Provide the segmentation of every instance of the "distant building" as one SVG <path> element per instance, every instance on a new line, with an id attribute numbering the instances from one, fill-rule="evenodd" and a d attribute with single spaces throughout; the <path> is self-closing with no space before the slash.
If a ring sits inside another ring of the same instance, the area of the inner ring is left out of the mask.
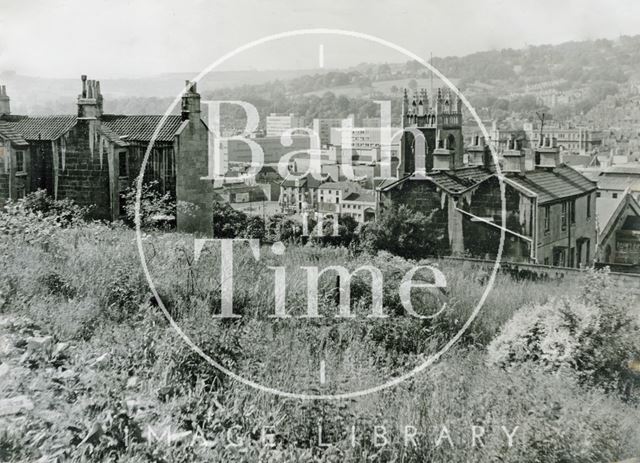
<path id="1" fill-rule="evenodd" d="M 345 198 L 351 193 L 360 189 L 358 185 L 352 182 L 343 182 L 330 182 L 324 183 L 317 188 L 317 208 L 320 212 L 341 213 L 342 211 L 342 204 Z"/>
<path id="2" fill-rule="evenodd" d="M 317 205 L 317 190 L 322 183 L 328 180 L 328 176 L 323 177 L 319 180 L 311 175 L 305 175 L 302 177 L 291 175 L 281 181 L 281 188 L 279 202 L 282 212 L 293 214 L 297 214 L 314 209 Z"/>
<path id="3" fill-rule="evenodd" d="M 304 122 L 304 118 L 296 116 L 293 114 L 284 114 L 272 113 L 266 117 L 266 137 L 279 137 L 288 130 L 292 129 L 305 127 Z"/>
<path id="4" fill-rule="evenodd" d="M 598 198 L 609 199 L 620 199 L 627 190 L 636 200 L 640 200 L 640 164 L 636 163 L 630 163 L 622 165 L 616 165 L 603 169 L 597 177 L 598 193 Z"/>
<path id="5" fill-rule="evenodd" d="M 558 146 L 560 150 L 579 154 L 590 153 L 602 146 L 603 136 L 602 131 L 581 127 L 570 127 L 559 125 L 544 124 L 542 135 L 543 138 L 555 138 Z M 541 138 L 540 130 L 534 124 L 526 123 L 523 127 L 532 146 L 536 146 L 540 144 Z"/>
<path id="6" fill-rule="evenodd" d="M 250 141 L 259 145 L 264 152 L 264 164 L 277 164 L 285 154 L 297 151 L 308 150 L 310 147 L 310 138 L 306 135 L 295 135 L 291 137 L 293 143 L 289 146 L 283 145 L 280 136 L 272 136 L 251 138 Z M 252 160 L 252 155 L 251 146 L 242 140 L 236 139 L 222 140 L 222 155 L 227 165 L 240 164 L 249 164 Z"/>
<path id="7" fill-rule="evenodd" d="M 341 215 L 351 216 L 359 223 L 364 223 L 375 220 L 375 212 L 376 208 L 375 193 L 373 190 L 362 190 L 359 192 L 354 192 L 347 195 L 342 201 Z"/>
<path id="8" fill-rule="evenodd" d="M 320 141 L 320 146 L 325 147 L 329 145 L 331 141 L 331 129 L 336 128 L 341 128 L 344 119 L 336 118 L 317 118 L 313 120 L 313 130 L 319 135 Z M 351 118 L 352 123 L 354 118 Z"/>

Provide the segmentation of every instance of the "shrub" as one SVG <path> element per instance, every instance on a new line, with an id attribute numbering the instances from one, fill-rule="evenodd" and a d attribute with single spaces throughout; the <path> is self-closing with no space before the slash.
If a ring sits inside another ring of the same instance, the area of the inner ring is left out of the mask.
<path id="1" fill-rule="evenodd" d="M 581 297 L 552 299 L 547 303 L 523 307 L 502 329 L 499 335 L 489 346 L 490 361 L 502 365 L 510 365 L 526 362 L 534 362 L 551 371 L 567 368 L 575 371 L 581 382 L 611 388 L 619 386 L 619 380 L 625 376 L 625 363 L 640 357 L 640 330 L 638 309 L 633 310 L 634 305 L 628 303 L 611 284 L 607 271 L 599 272 L 590 270 L 585 278 L 584 291 Z"/>
<path id="2" fill-rule="evenodd" d="M 383 250 L 405 258 L 416 259 L 437 255 L 437 243 L 442 238 L 434 235 L 434 228 L 431 219 L 420 212 L 416 212 L 403 205 L 385 211 L 377 221 L 367 223 L 362 232 L 362 248 L 367 251 L 375 253 L 376 251 Z"/>
<path id="3" fill-rule="evenodd" d="M 175 224 L 176 204 L 169 192 L 162 194 L 160 190 L 158 181 L 150 181 L 152 182 L 143 183 L 142 188 L 140 206 L 140 226 L 144 229 L 165 229 L 170 228 Z M 137 190 L 137 185 L 127 189 L 123 195 L 123 200 L 125 204 L 125 212 L 127 220 L 130 225 L 135 224 L 135 209 Z"/>

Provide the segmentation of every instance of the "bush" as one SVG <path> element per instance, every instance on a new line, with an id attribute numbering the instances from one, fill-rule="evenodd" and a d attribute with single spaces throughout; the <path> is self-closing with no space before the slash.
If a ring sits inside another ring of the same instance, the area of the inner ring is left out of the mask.
<path id="1" fill-rule="evenodd" d="M 380 250 L 384 250 L 399 256 L 410 259 L 418 259 L 436 255 L 438 247 L 437 242 L 440 237 L 434 236 L 434 228 L 430 218 L 420 212 L 416 212 L 403 205 L 385 211 L 377 221 L 368 223 L 364 228 L 362 234 L 362 249 L 374 253 Z"/>
<path id="2" fill-rule="evenodd" d="M 144 229 L 165 229 L 170 228 L 175 225 L 176 215 L 176 204 L 169 192 L 161 194 L 158 181 L 150 181 L 152 182 L 143 183 L 142 188 L 140 206 L 140 226 Z M 127 222 L 131 225 L 135 224 L 135 209 L 137 190 L 137 186 L 132 186 L 126 190 L 122 199 L 125 204 L 125 211 Z"/>
<path id="3" fill-rule="evenodd" d="M 489 346 L 490 359 L 494 363 L 502 365 L 513 365 L 518 363 L 533 362 L 551 371 L 566 369 L 574 370 L 582 383 L 601 386 L 609 389 L 618 387 L 626 375 L 626 364 L 630 361 L 640 358 L 640 317 L 637 309 L 629 310 L 635 306 L 627 302 L 611 284 L 607 271 L 597 272 L 592 270 L 586 275 L 583 296 L 571 298 L 555 298 L 544 304 L 522 307 L 503 328 L 499 335 Z"/>

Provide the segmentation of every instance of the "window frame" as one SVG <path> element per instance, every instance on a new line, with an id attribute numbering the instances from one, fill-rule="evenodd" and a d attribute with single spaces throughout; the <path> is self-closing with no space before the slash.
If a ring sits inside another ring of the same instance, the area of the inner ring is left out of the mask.
<path id="1" fill-rule="evenodd" d="M 15 152 L 16 164 L 15 168 L 16 170 L 16 174 L 21 174 L 26 173 L 26 161 L 25 152 L 22 150 L 16 150 Z"/>
<path id="2" fill-rule="evenodd" d="M 551 206 L 548 205 L 544 206 L 544 232 L 546 233 L 550 232 L 550 207 Z"/>

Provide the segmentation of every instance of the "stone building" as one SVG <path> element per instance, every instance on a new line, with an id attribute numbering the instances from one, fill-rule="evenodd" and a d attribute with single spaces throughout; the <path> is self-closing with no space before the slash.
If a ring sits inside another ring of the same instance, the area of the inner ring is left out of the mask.
<path id="1" fill-rule="evenodd" d="M 145 182 L 156 181 L 161 191 L 170 193 L 177 201 L 177 224 L 180 231 L 209 234 L 211 230 L 213 186 L 211 182 L 200 180 L 207 175 L 208 129 L 200 117 L 200 97 L 194 84 L 188 83 L 182 98 L 181 114 L 164 117 L 149 115 L 111 115 L 103 113 L 103 99 L 99 82 L 82 76 L 82 87 L 77 102 L 77 115 L 34 117 L 10 114 L 8 99 L 4 87 L 0 99 L 0 136 L 4 168 L 0 174 L 0 202 L 17 198 L 37 189 L 44 189 L 52 196 L 59 199 L 69 198 L 81 205 L 91 206 L 94 218 L 112 220 L 120 218 L 123 212 L 122 192 L 133 184 L 139 174 L 146 151 L 151 148 L 144 175 Z"/>
<path id="2" fill-rule="evenodd" d="M 377 214 L 402 203 L 430 218 L 433 232 L 428 238 L 439 255 L 469 255 L 492 258 L 497 255 L 501 228 L 506 232 L 502 260 L 533 262 L 550 265 L 575 267 L 590 264 L 595 257 L 596 234 L 595 201 L 596 184 L 560 161 L 559 150 L 554 140 L 548 138 L 533 148 L 515 138 L 510 141 L 500 158 L 502 177 L 498 175 L 488 146 L 479 135 L 468 149 L 468 163 L 463 163 L 464 155 L 460 105 L 450 94 L 439 90 L 431 101 L 424 90 L 410 103 L 405 95 L 403 107 L 403 126 L 405 131 L 401 145 L 401 176 L 397 179 L 388 179 L 376 188 Z M 501 180 L 504 185 L 505 220 L 502 216 Z"/>

